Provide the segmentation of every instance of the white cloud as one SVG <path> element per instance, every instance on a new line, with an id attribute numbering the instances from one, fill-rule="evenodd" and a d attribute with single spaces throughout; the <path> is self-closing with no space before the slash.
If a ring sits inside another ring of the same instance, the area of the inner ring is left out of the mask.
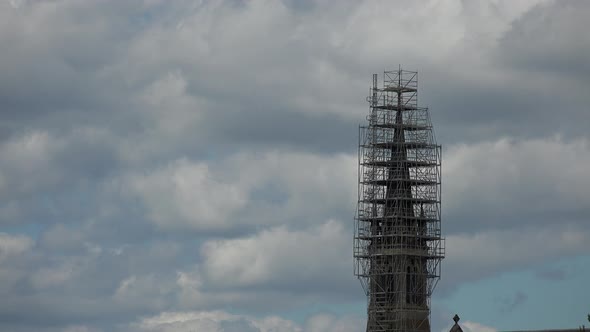
<path id="1" fill-rule="evenodd" d="M 206 276 L 211 283 L 228 286 L 241 286 L 288 283 L 293 283 L 295 279 L 300 282 L 319 282 L 327 276 L 331 278 L 351 271 L 351 262 L 348 258 L 350 252 L 351 234 L 347 233 L 341 223 L 334 221 L 329 221 L 319 226 L 313 227 L 304 231 L 291 231 L 282 226 L 262 231 L 256 235 L 243 238 L 224 240 L 208 241 L 202 247 L 201 253 L 204 259 L 203 268 Z"/>
<path id="2" fill-rule="evenodd" d="M 268 317 L 261 319 L 256 319 L 249 317 L 237 315 L 233 315 L 222 311 L 209 311 L 207 312 L 165 312 L 153 317 L 147 317 L 132 325 L 139 331 L 157 331 L 170 332 L 194 330 L 198 331 L 227 332 L 233 331 L 256 332 L 303 332 L 294 323 L 277 317 Z"/>
<path id="3" fill-rule="evenodd" d="M 21 6 L 27 1 L 25 0 L 8 0 L 9 4 L 15 9 L 17 9 Z"/>
<path id="4" fill-rule="evenodd" d="M 171 297 L 177 293 L 178 289 L 177 285 L 173 279 L 168 277 L 168 273 L 149 273 L 141 275 L 132 275 L 122 280 L 121 281 L 112 297 L 113 303 L 128 308 L 139 308 L 150 311 L 158 310 L 162 310 L 171 305 L 174 301 Z"/>
<path id="5" fill-rule="evenodd" d="M 172 332 L 193 330 L 197 331 L 218 332 L 348 332 L 358 331 L 363 322 L 358 318 L 350 316 L 342 316 L 338 317 L 328 314 L 318 314 L 310 317 L 304 327 L 292 321 L 275 316 L 270 316 L 259 318 L 242 315 L 236 315 L 221 311 L 203 311 L 199 312 L 164 312 L 155 316 L 143 318 L 131 325 L 139 332 L 158 331 Z"/>
<path id="6" fill-rule="evenodd" d="M 50 267 L 42 268 L 38 269 L 30 278 L 32 284 L 35 288 L 40 289 L 44 289 L 49 287 L 62 285 L 70 280 L 75 277 L 79 269 L 78 264 L 79 266 L 80 262 L 71 261 L 67 261 L 58 265 Z"/>
<path id="7" fill-rule="evenodd" d="M 344 316 L 338 317 L 332 314 L 317 314 L 308 319 L 305 325 L 304 332 L 356 332 L 364 330 L 366 326 L 364 321 L 358 317 L 352 316 Z"/>
<path id="8" fill-rule="evenodd" d="M 83 325 L 71 325 L 73 326 L 69 326 L 64 329 L 63 332 L 98 332 L 102 331 L 102 330 L 91 327 L 90 327 Z"/>
<path id="9" fill-rule="evenodd" d="M 30 250 L 34 243 L 30 237 L 22 235 L 13 235 L 5 233 L 0 233 L 0 261 L 14 257 L 22 254 Z"/>
<path id="10" fill-rule="evenodd" d="M 590 198 L 586 193 L 590 183 L 587 168 L 590 163 L 590 144 L 586 138 L 565 141 L 559 137 L 519 140 L 504 138 L 487 142 L 451 146 L 444 157 L 443 178 L 443 192 L 445 220 L 447 225 L 459 221 L 452 228 L 493 227 L 520 227 L 533 224 L 538 225 L 580 221 L 581 216 L 587 214 L 590 203 Z"/>
<path id="11" fill-rule="evenodd" d="M 112 142 L 107 129 L 80 126 L 67 132 L 57 133 L 44 130 L 22 130 L 0 143 L 0 153 L 3 157 L 0 161 L 0 195 L 3 199 L 0 205 L 0 222 L 13 223 L 20 221 L 24 223 L 29 219 L 38 220 L 37 218 L 48 219 L 66 211 L 70 212 L 80 207 L 76 204 L 65 204 L 57 198 L 62 194 L 70 195 L 77 190 L 85 190 L 87 195 L 95 194 L 90 190 L 94 181 L 106 176 L 111 163 L 115 163 L 115 153 L 107 148 Z"/>
<path id="12" fill-rule="evenodd" d="M 497 329 L 475 322 L 469 321 L 467 321 L 461 324 L 464 332 L 497 332 Z"/>
<path id="13" fill-rule="evenodd" d="M 496 332 L 499 331 L 495 328 L 479 323 L 471 321 L 466 321 L 464 322 L 460 322 L 459 324 L 464 332 Z M 449 325 L 442 329 L 441 332 L 447 332 L 451 330 L 452 325 Z"/>
<path id="14" fill-rule="evenodd" d="M 183 68 L 198 94 L 225 107 L 243 109 L 245 104 L 254 108 L 269 107 L 277 112 L 287 109 L 308 114 L 328 113 L 358 119 L 358 106 L 364 106 L 363 97 L 353 91 L 365 91 L 368 82 L 360 77 L 368 77 L 367 71 L 378 71 L 397 65 L 391 62 L 396 56 L 408 66 L 437 67 L 444 63 L 444 74 L 458 77 L 466 72 L 492 74 L 499 70 L 491 66 L 490 51 L 513 20 L 542 0 L 527 1 L 464 2 L 458 0 L 432 1 L 426 3 L 378 1 L 356 2 L 341 1 L 336 5 L 329 2 L 313 2 L 314 10 L 298 12 L 289 9 L 283 2 L 255 1 L 238 6 L 222 1 L 211 1 L 182 10 L 167 8 L 179 16 L 167 20 L 157 21 L 131 43 L 126 57 L 113 64 L 114 72 L 126 71 L 135 83 L 153 80 L 154 70 Z M 456 68 L 456 64 L 470 68 L 460 72 L 446 68 Z M 234 56 L 239 49 L 239 59 Z M 430 24 L 414 24 L 426 21 Z M 249 113 L 255 110 L 244 109 Z"/>
<path id="15" fill-rule="evenodd" d="M 148 211 L 150 220 L 163 229 L 185 228 L 220 229 L 227 228 L 231 222 L 230 218 L 236 210 L 244 206 L 247 201 L 246 193 L 234 184 L 214 179 L 206 163 L 192 163 L 185 159 L 181 159 L 145 175 L 132 175 L 128 181 L 132 193 L 142 198 Z"/>
<path id="16" fill-rule="evenodd" d="M 171 70 L 160 74 L 144 87 L 141 87 L 134 100 L 137 108 L 129 111 L 132 117 L 139 119 L 141 131 L 136 134 L 126 137 L 119 142 L 117 148 L 121 159 L 132 165 L 143 165 L 154 157 L 169 150 L 176 149 L 180 146 L 193 146 L 194 142 L 188 142 L 187 138 L 195 136 L 203 127 L 202 116 L 210 107 L 204 99 L 193 95 L 187 89 L 188 81 L 180 70 Z"/>
<path id="17" fill-rule="evenodd" d="M 39 190 L 58 183 L 63 180 L 63 175 L 55 166 L 53 159 L 54 155 L 63 149 L 65 143 L 45 131 L 39 130 L 26 132 L 7 141 L 0 143 L 0 153 L 3 157 L 0 162 L 0 195 L 4 197 L 11 196 L 17 194 L 29 194 Z"/>
<path id="18" fill-rule="evenodd" d="M 124 194 L 140 198 L 148 212 L 149 220 L 163 229 L 225 230 L 245 226 L 283 224 L 296 222 L 305 225 L 313 224 L 318 218 L 332 218 L 334 211 L 353 213 L 355 196 L 356 160 L 348 155 L 323 156 L 309 153 L 274 152 L 260 153 L 240 153 L 219 161 L 197 162 L 182 158 L 149 172 L 128 174 L 115 186 L 122 186 Z M 310 220 L 310 215 L 317 216 Z"/>
<path id="19" fill-rule="evenodd" d="M 264 189 L 269 189 L 271 197 L 259 199 L 253 203 L 253 209 L 246 214 L 246 218 L 258 218 L 264 220 L 268 224 L 283 224 L 288 221 L 300 224 L 315 224 L 318 218 L 335 218 L 334 213 L 345 213 L 352 216 L 356 197 L 356 180 L 357 174 L 356 157 L 348 154 L 325 155 L 297 152 L 271 151 L 264 153 L 241 153 L 229 158 L 222 168 L 222 172 L 245 188 L 250 188 L 250 191 L 262 190 L 264 196 Z"/>

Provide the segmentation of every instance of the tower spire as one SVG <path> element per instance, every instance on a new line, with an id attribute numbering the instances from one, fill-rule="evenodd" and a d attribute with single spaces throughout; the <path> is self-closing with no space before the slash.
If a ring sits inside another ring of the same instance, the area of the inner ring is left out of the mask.
<path id="1" fill-rule="evenodd" d="M 355 223 L 355 273 L 359 278 L 368 297 L 368 309 L 367 332 L 409 332 L 429 332 L 430 297 L 440 275 L 440 262 L 444 255 L 444 251 L 440 228 L 440 187 L 441 147 L 436 144 L 427 108 L 417 107 L 417 72 L 403 71 L 400 64 L 398 71 L 384 72 L 383 86 L 377 86 L 377 75 L 373 75 L 373 85 L 369 99 L 370 109 L 367 125 L 360 128 L 359 145 L 359 198 Z"/>

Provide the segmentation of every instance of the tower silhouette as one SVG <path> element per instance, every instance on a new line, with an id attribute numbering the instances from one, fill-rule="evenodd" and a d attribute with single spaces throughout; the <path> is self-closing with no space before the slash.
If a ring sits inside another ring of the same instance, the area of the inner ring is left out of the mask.
<path id="1" fill-rule="evenodd" d="M 370 112 L 367 118 L 368 124 L 359 128 L 359 156 L 358 201 L 355 223 L 354 253 L 355 261 L 355 273 L 360 279 L 368 298 L 368 309 L 367 332 L 386 331 L 423 332 L 430 331 L 430 296 L 440 276 L 440 263 L 444 255 L 444 240 L 441 236 L 440 218 L 441 174 L 441 146 L 437 145 L 428 110 L 417 105 L 418 89 L 417 73 L 400 69 L 396 71 L 384 71 L 382 86 L 378 86 L 378 75 L 374 74 L 369 96 Z"/>

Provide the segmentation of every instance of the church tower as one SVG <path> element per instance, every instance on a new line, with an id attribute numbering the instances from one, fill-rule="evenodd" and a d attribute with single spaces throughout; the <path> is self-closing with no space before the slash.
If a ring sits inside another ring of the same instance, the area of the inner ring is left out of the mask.
<path id="1" fill-rule="evenodd" d="M 428 109 L 417 106 L 418 89 L 417 72 L 405 71 L 400 68 L 396 71 L 384 72 L 382 84 L 378 85 L 378 74 L 373 75 L 373 82 L 368 99 L 370 110 L 366 125 L 359 128 L 359 152 L 358 202 L 355 220 L 355 236 L 354 240 L 355 273 L 360 279 L 368 298 L 368 309 L 367 332 L 430 332 L 430 296 L 440 276 L 440 263 L 444 255 L 444 241 L 441 236 L 441 146 L 436 144 Z"/>

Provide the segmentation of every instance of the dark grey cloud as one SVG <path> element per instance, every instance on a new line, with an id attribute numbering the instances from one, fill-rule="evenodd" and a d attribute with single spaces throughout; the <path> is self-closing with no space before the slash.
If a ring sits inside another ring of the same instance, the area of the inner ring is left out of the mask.
<path id="1" fill-rule="evenodd" d="M 562 269 L 555 268 L 551 269 L 546 269 L 540 270 L 536 272 L 536 275 L 539 279 L 553 281 L 560 281 L 565 280 L 567 276 L 567 272 Z"/>
<path id="2" fill-rule="evenodd" d="M 297 112 L 278 109 L 271 109 L 253 113 L 245 122 L 240 113 L 245 110 L 230 111 L 221 111 L 207 115 L 204 121 L 219 124 L 207 131 L 206 135 L 212 141 L 227 149 L 237 144 L 246 146 L 257 145 L 271 147 L 278 147 L 290 149 L 332 153 L 336 151 L 353 151 L 358 143 L 356 138 L 349 133 L 357 131 L 358 123 L 341 117 L 337 115 L 308 115 Z M 225 135 L 219 135 L 219 131 L 225 133 Z"/>
<path id="3" fill-rule="evenodd" d="M 123 50 L 134 30 L 130 28 L 129 20 L 134 6 L 130 1 L 125 4 L 103 3 L 94 5 L 57 2 L 36 2 L 26 3 L 17 9 L 10 8 L 7 2 L 3 3 L 1 13 L 6 29 L 2 29 L 1 37 L 6 46 L 5 55 L 0 63 L 4 78 L 0 81 L 3 112 L 3 119 L 29 117 L 34 115 L 43 117 L 48 113 L 74 109 L 78 111 L 91 110 L 96 111 L 107 107 L 113 99 L 121 96 L 113 86 L 117 81 L 110 81 L 103 71 L 112 59 Z"/>
<path id="4" fill-rule="evenodd" d="M 498 303 L 500 307 L 501 312 L 506 314 L 510 313 L 516 309 L 516 307 L 523 305 L 528 299 L 528 295 L 522 291 L 518 291 L 511 296 L 512 297 L 500 298 L 498 299 Z"/>
<path id="5" fill-rule="evenodd" d="M 365 301 L 360 287 L 352 275 L 350 245 L 355 199 L 357 125 L 364 122 L 368 109 L 365 100 L 372 73 L 398 66 L 420 70 L 421 103 L 431 108 L 438 139 L 445 147 L 445 229 L 449 235 L 449 282 L 441 286 L 449 292 L 463 281 L 488 277 L 501 271 L 539 265 L 541 254 L 555 258 L 582 252 L 582 243 L 571 233 L 586 234 L 585 167 L 560 167 L 565 160 L 572 165 L 588 164 L 587 124 L 587 80 L 584 76 L 587 38 L 579 28 L 588 6 L 582 1 L 552 2 L 532 8 L 532 3 L 441 2 L 427 8 L 412 2 L 392 2 L 252 1 L 167 2 L 163 1 L 81 2 L 65 1 L 24 1 L 13 7 L 9 1 L 0 4 L 0 44 L 5 45 L 0 64 L 0 213 L 0 249 L 1 328 L 13 330 L 140 330 L 158 330 L 162 325 L 132 325 L 162 312 L 234 310 L 258 316 L 299 310 L 311 303 L 356 305 Z M 533 255 L 526 249 L 533 244 L 515 240 L 523 230 L 545 240 L 557 221 L 571 228 L 545 252 Z M 340 331 L 357 323 L 323 315 L 304 324 L 281 321 L 286 331 L 322 331 L 322 325 Z M 264 323 L 253 318 L 223 318 L 206 316 L 207 326 L 231 329 L 259 328 Z M 179 315 L 170 324 L 174 327 L 202 326 L 203 320 Z M 482 243 L 515 249 L 511 259 L 502 252 L 481 251 Z M 484 256 L 477 266 L 472 253 Z"/>
<path id="6" fill-rule="evenodd" d="M 511 28 L 501 39 L 499 45 L 499 57 L 502 62 L 509 65 L 515 70 L 524 71 L 562 78 L 575 78 L 573 82 L 588 86 L 588 74 L 590 70 L 586 56 L 590 51 L 590 38 L 584 31 L 584 22 L 590 12 L 590 6 L 587 1 L 579 0 L 557 1 L 537 5 L 521 17 L 517 19 L 511 24 Z"/>

